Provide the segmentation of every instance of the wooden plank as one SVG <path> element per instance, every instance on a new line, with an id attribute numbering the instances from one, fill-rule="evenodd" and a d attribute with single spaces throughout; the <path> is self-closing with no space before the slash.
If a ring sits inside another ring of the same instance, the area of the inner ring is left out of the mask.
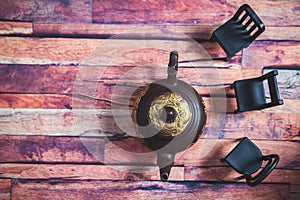
<path id="1" fill-rule="evenodd" d="M 30 22 L 10 22 L 0 21 L 0 35 L 32 35 L 33 31 L 33 24 Z"/>
<path id="2" fill-rule="evenodd" d="M 151 165 L 156 164 L 156 153 L 147 148 L 140 139 L 129 138 L 118 140 L 112 138 L 112 142 L 107 142 L 105 146 L 105 151 L 103 154 L 104 144 L 104 138 L 53 137 L 37 136 L 9 136 L 1 135 L 0 145 L 1 159 L 1 163 L 10 162 L 37 162 L 42 163 L 46 162 L 57 163 L 97 163 L 130 165 L 135 164 L 146 164 Z M 197 143 L 187 150 L 181 153 L 177 154 L 175 161 L 176 165 L 197 166 L 224 166 L 220 159 L 226 156 L 233 148 L 238 143 L 234 140 L 224 139 L 200 139 Z M 276 141 L 254 140 L 254 143 L 257 144 L 264 154 L 277 153 L 281 158 L 277 168 L 292 169 L 299 167 L 299 143 L 296 141 Z M 104 159 L 102 158 L 105 152 Z"/>
<path id="3" fill-rule="evenodd" d="M 300 65 L 295 65 L 297 66 L 278 66 L 280 67 L 279 69 L 274 66 L 268 67 L 263 69 L 264 74 L 274 70 L 278 70 L 278 76 L 276 76 L 277 81 L 279 90 L 282 98 L 289 98 L 293 97 L 298 99 L 300 96 Z M 268 89 L 266 90 L 266 95 L 270 98 L 270 94 Z"/>
<path id="4" fill-rule="evenodd" d="M 76 36 L 85 37 L 93 37 L 106 38 L 114 36 L 128 32 L 133 32 L 140 29 L 159 30 L 168 30 L 168 31 L 180 34 L 184 34 L 194 39 L 205 40 L 210 40 L 212 34 L 214 30 L 219 27 L 216 25 L 187 25 L 183 24 L 181 25 L 167 24 L 163 25 L 151 24 L 73 24 L 52 24 L 34 23 L 33 32 L 35 36 L 59 36 L 72 37 Z M 272 27 L 268 26 L 264 33 L 259 36 L 256 40 L 300 40 L 299 31 L 300 33 L 300 27 L 295 26 L 289 27 Z M 169 36 L 164 36 L 167 38 Z"/>
<path id="5" fill-rule="evenodd" d="M 96 138 L 92 139 L 75 137 L 56 137 L 34 136 L 10 136 L 0 135 L 0 150 L 1 154 L 0 159 L 0 163 L 11 162 L 37 162 L 60 163 L 62 162 L 67 163 L 81 162 L 90 163 L 99 163 L 103 162 L 104 149 L 104 140 L 100 138 Z"/>
<path id="6" fill-rule="evenodd" d="M 210 181 L 233 182 L 241 182 L 245 183 L 246 182 L 245 178 L 240 180 L 237 178 L 241 176 L 242 175 L 235 171 L 230 167 L 185 167 L 185 181 Z M 293 170 L 275 169 L 269 174 L 265 180 L 263 180 L 263 183 L 280 183 L 299 184 L 300 180 L 300 175 L 299 170 Z"/>
<path id="7" fill-rule="evenodd" d="M 219 160 L 223 158 L 238 144 L 237 139 L 199 139 L 193 146 L 186 150 L 177 154 L 175 160 L 175 165 L 196 166 L 207 167 L 218 166 L 222 166 L 226 165 Z M 129 138 L 105 144 L 105 164 L 145 163 L 149 164 L 156 163 L 155 156 L 149 153 L 147 155 L 145 152 L 149 151 L 139 140 L 130 138 Z M 278 154 L 282 158 L 278 164 L 277 168 L 292 169 L 296 169 L 299 165 L 300 150 L 298 141 L 281 141 L 259 140 L 252 140 L 261 150 L 263 154 Z M 132 146 L 135 146 L 134 152 L 144 152 L 144 154 L 134 154 L 129 152 L 132 151 Z"/>
<path id="8" fill-rule="evenodd" d="M 63 179 L 86 180 L 132 180 L 152 180 L 150 181 L 160 180 L 159 168 L 154 166 L 129 166 L 107 165 L 90 165 L 58 164 L 54 165 L 46 164 L 0 164 L 0 171 L 1 173 L 0 177 L 5 178 L 32 179 Z M 245 179 L 240 180 L 236 178 L 242 176 L 229 167 L 191 167 L 173 166 L 171 170 L 169 181 L 198 181 L 221 182 L 245 182 Z M 299 170 L 293 170 L 275 169 L 262 183 L 281 183 L 300 184 L 300 175 Z"/>
<path id="9" fill-rule="evenodd" d="M 90 165 L 60 164 L 53 165 L 49 164 L 0 164 L 0 177 L 10 178 L 33 179 L 63 179 L 86 180 L 128 180 L 132 181 L 137 180 L 160 180 L 159 168 L 155 166 L 124 166 L 102 165 Z M 171 181 L 184 181 L 184 167 L 174 166 L 172 169 L 170 176 L 168 180 Z"/>
<path id="10" fill-rule="evenodd" d="M 77 94 L 84 90 L 85 94 L 95 91 L 102 91 L 97 97 L 102 98 L 110 98 L 116 87 L 118 87 L 118 96 L 131 94 L 132 87 L 136 87 L 143 86 L 147 83 L 166 78 L 166 67 L 130 67 L 114 66 L 108 67 L 86 66 L 66 66 L 32 65 L 5 65 L 0 65 L 0 74 L 6 75 L 0 81 L 0 93 L 7 93 L 52 94 Z M 181 68 L 178 74 L 178 78 L 189 83 L 203 96 L 214 96 L 214 93 L 218 92 L 228 96 L 234 95 L 234 91 L 224 88 L 236 80 L 251 78 L 261 76 L 262 72 L 254 68 L 239 68 L 238 65 L 230 65 L 226 68 L 217 69 L 205 68 L 200 69 L 194 68 Z M 300 99 L 300 75 L 300 66 L 299 69 L 277 69 L 279 73 L 277 77 L 279 90 L 282 98 Z M 274 69 L 263 69 L 264 74 Z M 137 76 L 142 76 L 143 80 L 137 79 Z"/>
<path id="11" fill-rule="evenodd" d="M 225 157 L 238 143 L 240 141 L 234 140 L 222 140 L 201 140 L 194 145 L 183 153 L 177 161 L 178 164 L 183 163 L 187 166 L 210 166 L 215 164 L 221 166 L 220 159 Z M 278 164 L 276 168 L 293 169 L 297 169 L 297 165 L 299 166 L 297 159 L 299 160 L 300 153 L 299 142 L 297 141 L 281 141 L 259 140 L 252 140 L 260 149 L 264 155 L 273 154 L 278 154 L 281 159 Z M 294 155 L 294 158 L 289 156 Z"/>
<path id="12" fill-rule="evenodd" d="M 0 178 L 0 199 L 3 200 L 9 200 L 11 197 L 10 190 L 11 192 L 11 179 L 6 179 Z"/>
<path id="13" fill-rule="evenodd" d="M 103 96 L 104 100 L 98 100 L 99 96 L 93 97 L 94 96 L 85 97 L 87 96 L 78 95 L 70 96 L 72 95 L 49 94 L 0 94 L 0 108 L 37 108 L 60 109 L 66 108 L 85 109 L 111 109 L 110 97 Z M 208 113 L 210 111 L 216 112 L 218 111 L 232 113 L 237 107 L 235 98 L 227 98 L 227 108 L 226 106 L 216 104 L 226 102 L 223 98 L 217 98 L 204 97 L 203 99 L 207 108 Z M 285 112 L 298 113 L 300 108 L 299 106 L 300 100 L 294 99 L 284 99 L 284 105 L 274 107 L 268 109 L 262 110 L 262 112 L 279 113 Z M 119 109 L 126 109 L 126 106 L 121 106 L 123 107 Z"/>
<path id="14" fill-rule="evenodd" d="M 147 63 L 152 66 L 157 65 L 161 66 L 162 63 L 168 63 L 169 56 L 169 52 L 175 49 L 179 52 L 180 57 L 180 61 L 189 60 L 195 60 L 199 59 L 199 62 L 187 63 L 181 63 L 180 66 L 192 66 L 197 67 L 219 66 L 214 64 L 210 60 L 206 61 L 202 59 L 212 57 L 224 57 L 225 53 L 217 43 L 188 41 L 180 40 L 150 40 L 147 35 L 148 40 L 123 40 L 111 39 L 107 40 L 99 39 L 83 39 L 61 38 L 32 38 L 10 37 L 0 37 L 0 61 L 4 64 L 38 64 L 43 65 L 47 64 L 68 65 L 93 65 L 104 66 L 111 65 L 134 66 L 143 66 Z M 299 42 L 290 41 L 286 42 L 260 41 L 254 43 L 244 50 L 242 61 L 243 67 L 256 68 L 263 68 L 263 66 L 297 64 L 299 59 Z M 228 66 L 227 62 L 219 63 L 220 67 Z M 233 60 L 234 63 L 239 61 Z"/>
<path id="15" fill-rule="evenodd" d="M 72 105 L 72 99 L 73 98 L 68 95 L 46 94 L 0 94 L 0 107 L 3 108 L 66 108 L 65 104 L 66 105 Z"/>
<path id="16" fill-rule="evenodd" d="M 260 69 L 265 66 L 280 65 L 299 65 L 300 56 L 300 42 L 282 41 L 284 42 L 266 41 L 259 41 L 252 43 L 247 49 L 246 47 L 243 51 L 242 66 L 248 68 L 256 68 Z"/>
<path id="17" fill-rule="evenodd" d="M 300 114 L 282 113 L 274 113 L 246 112 L 235 115 L 227 115 L 223 124 L 222 134 L 221 138 L 223 136 L 226 138 L 236 138 L 246 136 L 252 138 L 259 139 L 263 139 L 278 140 L 276 139 L 285 140 L 300 140 L 299 134 L 300 126 Z"/>
<path id="18" fill-rule="evenodd" d="M 93 21 L 99 23 L 128 23 L 133 24 L 137 23 L 156 24 L 170 23 L 197 24 L 216 24 L 220 25 L 233 16 L 234 14 L 242 4 L 246 3 L 250 4 L 257 14 L 267 26 L 290 26 L 299 24 L 299 16 L 298 3 L 295 1 L 273 1 L 269 0 L 261 1 L 258 3 L 253 3 L 253 1 L 230 0 L 225 3 L 222 1 L 216 1 L 212 2 L 207 0 L 200 3 L 194 0 L 193 1 L 183 0 L 179 2 L 170 2 L 163 0 L 146 2 L 142 1 L 137 1 L 131 0 L 120 4 L 119 1 L 99 0 L 93 0 Z M 276 9 L 269 9 L 271 8 L 278 8 Z"/>
<path id="19" fill-rule="evenodd" d="M 300 192 L 300 185 L 298 184 L 296 185 L 291 185 L 291 199 L 293 200 L 297 200 L 299 198 Z"/>
<path id="20" fill-rule="evenodd" d="M 54 1 L 45 1 L 47 0 L 35 1 L 32 0 L 28 1 L 16 0 L 14 1 L 4 0 L 1 2 L 0 15 L 0 20 L 8 20 L 29 21 L 49 23 L 91 23 L 92 19 L 92 1 L 88 0 L 82 1 L 70 0 L 62 1 L 64 0 Z"/>
<path id="21" fill-rule="evenodd" d="M 40 38 L 0 37 L 0 62 L 3 64 L 15 64 L 66 65 L 90 65 L 105 66 L 109 65 L 138 66 L 147 64 L 152 66 L 163 63 L 168 63 L 169 53 L 175 49 L 179 52 L 180 60 L 192 60 L 201 59 L 197 62 L 189 63 L 188 65 L 207 67 L 212 65 L 210 58 L 215 57 L 225 58 L 225 53 L 218 44 L 209 42 L 202 42 L 198 43 L 192 40 L 186 40 L 183 38 L 175 40 L 154 39 L 162 35 L 166 35 L 166 33 L 160 32 L 147 35 L 145 31 L 140 33 L 145 39 L 136 40 L 128 39 L 124 39 L 120 40 L 115 38 L 107 40 L 103 39 L 89 39 L 67 38 Z M 124 37 L 137 37 L 133 34 L 122 36 Z M 229 63 L 222 62 L 227 66 Z M 230 62 L 239 62 L 234 60 Z M 187 64 L 181 64 L 182 67 Z"/>
<path id="22" fill-rule="evenodd" d="M 265 199 L 266 197 L 274 199 L 290 199 L 290 185 L 266 184 L 261 184 L 255 187 L 250 187 L 244 184 L 226 184 L 222 183 L 218 184 L 205 183 L 201 182 L 171 182 L 149 181 L 85 181 L 63 180 L 27 180 L 17 179 L 13 181 L 12 195 L 12 199 L 29 199 L 42 197 L 45 199 L 105 199 L 113 198 L 124 199 L 204 199 L 219 199 L 221 195 L 225 199 L 239 199 L 242 197 L 252 199 Z"/>
<path id="23" fill-rule="evenodd" d="M 131 112 L 124 110 L 120 110 L 112 112 L 111 110 L 67 109 L 0 109 L 0 134 L 7 135 L 22 135 L 65 136 L 77 136 L 82 135 L 86 136 L 109 137 L 121 138 L 129 135 L 134 137 L 136 132 L 134 128 L 134 124 L 131 118 Z M 239 114 L 226 114 L 208 113 L 208 118 L 205 131 L 205 137 L 216 138 L 237 138 L 247 136 L 256 139 L 289 140 L 299 140 L 300 118 L 299 114 L 285 113 L 270 113 L 256 111 L 258 112 L 247 112 Z M 209 136 L 210 129 L 219 129 L 218 134 Z"/>

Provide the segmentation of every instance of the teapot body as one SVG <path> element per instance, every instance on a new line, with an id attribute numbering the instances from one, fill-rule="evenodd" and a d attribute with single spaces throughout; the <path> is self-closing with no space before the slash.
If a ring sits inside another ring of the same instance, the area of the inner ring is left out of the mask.
<path id="1" fill-rule="evenodd" d="M 133 113 L 133 120 L 138 124 L 138 130 L 144 141 L 145 145 L 157 153 L 157 163 L 160 169 L 162 182 L 167 180 L 174 161 L 175 154 L 186 149 L 196 142 L 202 133 L 206 122 L 206 115 L 205 106 L 202 97 L 198 94 L 196 90 L 187 83 L 176 78 L 178 67 L 178 57 L 177 52 L 171 52 L 170 57 L 170 61 L 168 69 L 168 78 L 154 82 L 147 86 L 135 102 Z"/>

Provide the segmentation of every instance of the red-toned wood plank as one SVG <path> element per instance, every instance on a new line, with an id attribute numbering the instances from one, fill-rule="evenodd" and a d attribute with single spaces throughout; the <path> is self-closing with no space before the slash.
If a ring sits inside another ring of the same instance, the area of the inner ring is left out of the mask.
<path id="1" fill-rule="evenodd" d="M 56 137 L 34 136 L 10 136 L 0 135 L 0 163 L 11 162 L 42 162 L 59 163 L 64 162 L 95 163 L 99 163 L 103 162 L 104 140 L 100 138 L 99 139 L 95 138 L 93 139 L 74 137 Z"/>
<path id="2" fill-rule="evenodd" d="M 0 74 L 3 74 L 3 78 L 0 81 L 0 92 L 4 93 L 55 94 L 76 94 L 82 91 L 86 94 L 96 91 L 102 91 L 97 94 L 99 98 L 111 98 L 112 92 L 115 96 L 114 88 L 118 87 L 118 96 L 127 95 L 132 90 L 132 86 L 137 88 L 153 81 L 166 78 L 166 67 L 128 67 L 114 66 L 110 67 L 82 66 L 60 66 L 38 65 L 0 65 Z M 252 68 L 238 68 L 238 65 L 229 65 L 228 68 L 215 69 L 207 68 L 202 69 L 192 68 L 180 68 L 178 78 L 192 84 L 199 93 L 204 96 L 213 95 L 219 89 L 221 93 L 229 95 L 234 95 L 234 91 L 224 88 L 236 80 L 258 77 L 262 75 L 262 71 Z M 278 85 L 282 98 L 289 98 L 296 99 L 300 98 L 299 86 L 300 76 L 297 76 L 300 70 L 300 66 L 299 69 L 278 69 L 279 73 L 278 80 Z M 137 76 L 143 76 L 143 80 L 137 79 Z M 268 69 L 263 73 L 266 73 L 272 69 Z M 216 84 L 221 86 L 215 86 Z"/>
<path id="3" fill-rule="evenodd" d="M 0 21 L 0 35 L 32 35 L 33 31 L 33 23 L 29 22 L 10 22 Z"/>
<path id="4" fill-rule="evenodd" d="M 190 1 L 186 0 L 178 1 L 168 1 L 164 0 L 154 1 L 155 0 L 147 1 L 138 1 L 132 0 L 120 3 L 119 1 L 115 0 L 112 1 L 108 0 L 93 0 L 93 21 L 99 23 L 128 23 L 133 24 L 138 23 L 155 24 L 170 23 L 193 24 L 216 24 L 220 25 L 233 16 L 234 14 L 242 4 L 247 3 L 251 5 L 257 14 L 267 26 L 290 26 L 299 24 L 299 20 L 298 15 L 299 15 L 298 2 L 294 1 L 274 1 L 268 0 L 255 3 L 249 0 L 245 1 L 237 0 L 239 1 L 228 1 L 224 2 L 219 0 L 211 1 L 206 0 L 199 2 L 194 0 Z M 271 8 L 278 8 L 276 9 L 269 9 Z"/>
<path id="5" fill-rule="evenodd" d="M 238 144 L 239 140 L 222 140 L 201 140 L 187 150 L 178 158 L 177 163 L 179 164 L 183 163 L 187 166 L 210 166 L 215 164 L 220 166 L 220 159 L 223 158 Z M 300 145 L 298 141 L 282 141 L 260 140 L 255 140 L 251 139 L 260 149 L 264 155 L 273 154 L 271 153 L 278 154 L 282 159 L 278 162 L 277 168 L 296 169 L 299 165 L 300 149 L 299 147 Z M 294 155 L 293 158 L 289 156 Z"/>
<path id="6" fill-rule="evenodd" d="M 238 177 L 242 176 L 230 167 L 185 167 L 185 180 L 188 181 L 212 181 L 233 182 L 246 182 L 246 180 L 244 179 L 239 180 Z M 299 170 L 293 170 L 275 169 L 269 174 L 265 180 L 263 180 L 263 183 L 282 183 L 299 184 L 300 180 L 300 175 Z"/>
<path id="7" fill-rule="evenodd" d="M 114 36 L 121 34 L 133 32 L 140 29 L 157 30 L 167 30 L 174 33 L 183 34 L 195 39 L 210 40 L 213 31 L 219 27 L 216 25 L 187 25 L 183 24 L 181 25 L 167 24 L 163 25 L 139 24 L 73 24 L 52 24 L 34 23 L 33 29 L 34 35 L 47 36 L 64 36 L 73 37 L 77 36 L 86 37 L 93 37 L 106 38 Z M 300 38 L 299 34 L 300 28 L 296 26 L 288 27 L 272 27 L 268 26 L 266 30 L 256 40 L 299 40 Z M 164 37 L 168 38 L 168 34 Z"/>
<path id="8" fill-rule="evenodd" d="M 269 113 L 251 112 L 239 113 L 241 114 L 232 115 L 228 114 L 225 119 L 223 126 L 223 131 L 222 135 L 226 138 L 236 138 L 246 136 L 251 138 L 260 139 L 268 139 L 272 140 L 276 139 L 285 140 L 300 140 L 300 114 L 282 113 Z"/>
<path id="9" fill-rule="evenodd" d="M 225 164 L 219 160 L 223 158 L 237 145 L 238 141 L 233 139 L 201 139 L 188 149 L 186 151 L 176 154 L 175 163 L 176 165 L 195 166 L 209 167 L 214 166 L 224 166 Z M 156 163 L 156 155 L 149 151 L 140 140 L 129 138 L 126 139 L 112 142 L 105 145 L 105 164 L 146 163 L 148 164 Z M 282 158 L 278 164 L 278 168 L 295 169 L 299 164 L 300 150 L 298 141 L 281 141 L 259 140 L 252 140 L 261 150 L 263 154 L 270 154 L 274 153 L 279 155 Z M 137 155 L 130 152 L 133 151 L 139 153 Z"/>
<path id="10" fill-rule="evenodd" d="M 12 1 L 8 0 L 1 0 L 0 17 L 1 20 L 8 20 L 29 21 L 49 23 L 92 23 L 92 1 L 90 0 L 79 1 L 73 0 L 61 0 L 53 1 L 41 0 L 37 1 L 31 0 L 27 1 L 17 0 Z"/>
<path id="11" fill-rule="evenodd" d="M 71 110 L 65 109 L 53 109 L 49 110 L 43 109 L 0 109 L 0 134 L 7 135 L 32 135 L 55 136 L 75 136 L 82 135 L 116 137 L 120 138 L 130 135 L 135 135 L 134 125 L 129 111 L 129 117 L 126 110 L 115 110 L 113 114 L 111 110 L 75 109 Z M 247 112 L 235 115 L 233 114 L 226 114 L 208 113 L 208 119 L 206 124 L 205 137 L 216 138 L 237 138 L 247 136 L 256 139 L 287 140 L 299 140 L 300 119 L 299 114 L 291 113 L 268 113 L 256 111 L 258 112 Z M 211 129 L 219 129 L 218 135 L 209 135 Z"/>
<path id="12" fill-rule="evenodd" d="M 11 197 L 10 190 L 11 192 L 11 179 L 6 179 L 0 178 L 0 199 L 3 200 L 9 200 Z"/>
<path id="13" fill-rule="evenodd" d="M 259 41 L 255 42 L 248 47 L 243 50 L 242 66 L 248 68 L 256 68 L 260 69 L 266 66 L 277 65 L 299 65 L 300 56 L 300 42 L 285 41 L 281 42 L 271 41 Z"/>
<path id="14" fill-rule="evenodd" d="M 66 105 L 72 105 L 72 99 L 73 98 L 68 95 L 46 94 L 0 94 L 0 107 L 3 108 L 66 108 Z"/>
<path id="15" fill-rule="evenodd" d="M 169 52 L 175 49 L 180 53 L 180 60 L 186 60 L 205 59 L 204 61 L 196 62 L 188 65 L 199 66 L 211 66 L 210 57 L 220 57 L 224 58 L 225 54 L 221 47 L 217 43 L 203 42 L 198 43 L 192 40 L 182 40 L 182 38 L 177 40 L 165 40 L 155 39 L 160 35 L 166 35 L 164 32 L 158 33 L 158 36 L 149 34 L 149 36 L 142 32 L 143 39 L 138 40 L 126 39 L 123 38 L 122 40 L 114 38 L 109 40 L 101 39 L 55 38 L 7 37 L 0 37 L 0 62 L 4 64 L 17 64 L 64 65 L 91 65 L 104 66 L 111 65 L 134 66 L 143 66 L 146 64 L 157 65 L 163 63 L 168 63 L 169 56 Z M 229 63 L 224 62 L 226 67 Z M 184 62 L 181 66 L 187 65 Z M 135 37 L 134 32 L 133 35 L 128 36 Z M 233 63 L 238 61 L 232 60 Z"/>
<path id="16" fill-rule="evenodd" d="M 45 199 L 67 199 L 100 199 L 116 198 L 123 199 L 159 199 L 217 199 L 221 197 L 225 199 L 239 199 L 243 198 L 256 199 L 264 199 L 268 198 L 277 199 L 290 199 L 290 185 L 270 184 L 261 184 L 255 187 L 250 187 L 245 184 L 226 184 L 222 183 L 218 184 L 205 183 L 201 182 L 171 182 L 149 181 L 85 181 L 63 180 L 28 180 L 16 179 L 13 180 L 12 195 L 12 199 L 29 199 L 42 197 Z"/>
<path id="17" fill-rule="evenodd" d="M 1 164 L 0 167 L 1 177 L 10 178 L 33 179 L 51 179 L 55 178 L 58 179 L 97 180 L 160 180 L 159 168 L 155 166 L 135 166 L 103 165 L 87 165 L 65 164 L 58 164 L 54 165 L 46 164 Z M 168 181 L 202 181 L 219 182 L 245 182 L 245 179 L 240 180 L 236 178 L 241 175 L 228 166 L 224 167 L 191 167 L 173 166 Z M 300 184 L 300 175 L 299 170 L 293 170 L 275 169 L 262 183 L 279 183 Z"/>
<path id="18" fill-rule="evenodd" d="M 128 94 L 128 87 L 136 86 L 137 88 L 153 81 L 161 79 L 165 79 L 167 75 L 166 70 L 167 66 L 163 67 L 126 67 L 118 66 L 106 67 L 80 66 L 60 66 L 38 65 L 0 65 L 0 74 L 4 75 L 0 82 L 0 92 L 4 93 L 55 94 L 71 94 L 83 91 L 87 94 L 91 91 L 101 91 L 103 96 L 110 96 L 115 87 L 125 90 L 124 94 Z M 236 80 L 245 78 L 256 77 L 262 75 L 261 71 L 254 69 L 243 69 L 234 67 L 229 65 L 228 69 L 216 69 L 206 68 L 202 69 L 190 68 L 180 68 L 178 78 L 188 82 L 195 86 L 199 93 L 205 95 L 209 92 L 214 92 L 214 88 L 215 84 L 228 84 L 232 83 Z M 136 79 L 137 74 L 143 74 L 143 80 Z M 225 93 L 225 88 L 222 92 Z"/>
<path id="19" fill-rule="evenodd" d="M 103 161 L 104 138 L 90 138 L 58 137 L 32 136 L 10 136 L 0 135 L 1 149 L 1 163 L 10 162 L 43 162 L 60 163 L 64 162 L 71 163 L 86 163 L 123 164 L 147 164 L 151 165 L 156 164 L 156 154 L 146 147 L 141 140 L 130 138 L 117 141 L 109 142 L 105 145 L 105 157 Z M 226 156 L 233 148 L 238 143 L 233 140 L 215 139 L 200 139 L 196 144 L 184 152 L 177 155 L 175 161 L 176 165 L 197 166 L 224 166 L 220 159 Z M 278 168 L 293 169 L 299 167 L 299 145 L 297 142 L 281 141 L 254 140 L 254 143 L 257 144 L 264 154 L 277 153 L 282 158 L 278 164 Z"/>
<path id="20" fill-rule="evenodd" d="M 104 96 L 104 99 L 99 100 L 98 97 L 77 95 L 71 96 L 72 95 L 49 94 L 0 94 L 0 108 L 39 108 L 60 109 L 64 108 L 87 109 L 111 109 L 110 97 Z M 226 102 L 224 98 L 214 98 L 214 104 L 211 103 L 212 99 L 208 97 L 203 99 L 208 111 L 212 111 L 217 112 L 217 111 L 233 113 L 233 112 L 237 107 L 235 98 L 227 98 L 227 107 L 224 105 L 217 106 L 217 103 L 222 103 Z M 284 105 L 279 106 L 263 110 L 261 112 L 279 113 L 286 112 L 299 113 L 300 105 L 299 107 L 300 101 L 296 99 L 285 99 Z M 122 106 L 118 109 L 127 109 L 127 106 Z"/>
<path id="21" fill-rule="evenodd" d="M 155 166 L 129 166 L 97 165 L 61 164 L 57 164 L 53 165 L 49 164 L 0 164 L 0 177 L 10 178 L 33 179 L 66 179 L 89 180 L 132 180 L 130 181 L 139 180 L 160 180 L 159 168 Z M 184 167 L 180 167 L 174 166 L 168 180 L 171 181 L 184 181 Z"/>
<path id="22" fill-rule="evenodd" d="M 300 192 L 300 184 L 295 185 L 297 184 L 293 185 L 291 185 L 291 199 L 296 200 L 299 198 Z"/>

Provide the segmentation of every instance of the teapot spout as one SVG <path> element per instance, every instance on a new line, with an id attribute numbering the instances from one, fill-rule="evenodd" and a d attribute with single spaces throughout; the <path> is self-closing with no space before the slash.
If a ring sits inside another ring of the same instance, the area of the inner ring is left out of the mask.
<path id="1" fill-rule="evenodd" d="M 157 163 L 160 169 L 160 177 L 161 181 L 166 182 L 168 179 L 169 178 L 171 169 L 174 163 L 174 157 L 175 155 L 171 153 L 158 153 L 157 156 Z"/>

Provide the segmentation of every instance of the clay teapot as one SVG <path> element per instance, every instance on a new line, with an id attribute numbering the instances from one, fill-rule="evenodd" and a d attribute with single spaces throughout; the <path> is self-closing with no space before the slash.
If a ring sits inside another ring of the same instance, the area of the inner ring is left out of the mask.
<path id="1" fill-rule="evenodd" d="M 177 79 L 178 63 L 178 54 L 176 51 L 172 51 L 170 55 L 167 73 L 167 78 L 162 80 L 156 81 L 146 86 L 136 100 L 134 106 L 132 116 L 138 127 L 138 131 L 141 135 L 144 141 L 145 145 L 157 153 L 157 163 L 160 169 L 160 177 L 162 181 L 167 181 L 169 177 L 172 165 L 173 166 L 175 154 L 188 148 L 198 140 L 202 133 L 206 122 L 206 115 L 205 106 L 202 98 L 195 89 L 185 82 Z"/>

